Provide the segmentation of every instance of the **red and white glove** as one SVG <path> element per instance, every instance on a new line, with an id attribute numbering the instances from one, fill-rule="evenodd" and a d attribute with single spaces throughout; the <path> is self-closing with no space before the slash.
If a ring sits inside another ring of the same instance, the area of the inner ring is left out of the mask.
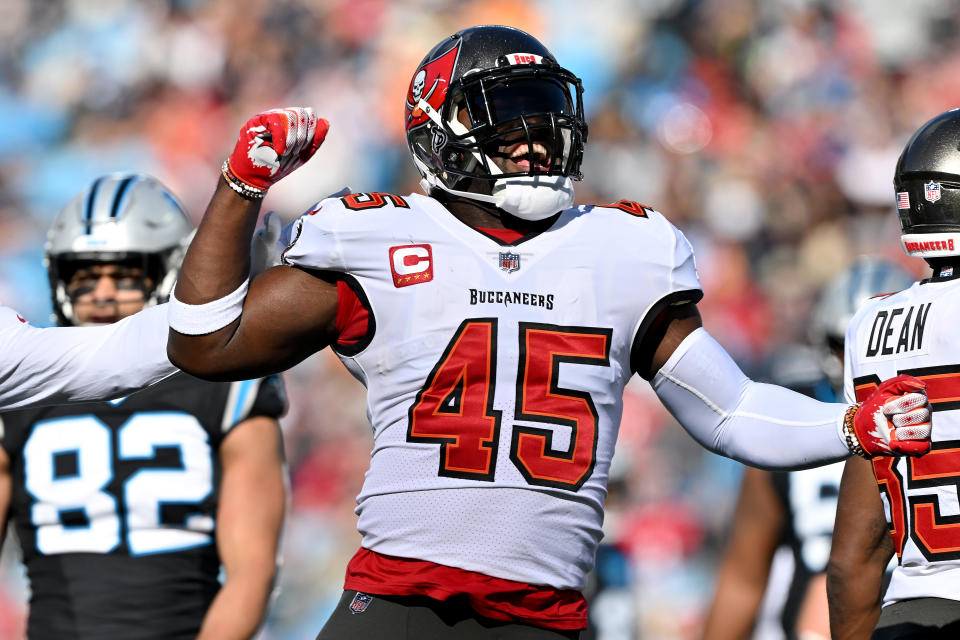
<path id="1" fill-rule="evenodd" d="M 900 375 L 881 383 L 875 391 L 859 405 L 848 410 L 844 420 L 843 431 L 848 446 L 852 452 L 866 458 L 879 456 L 922 455 L 931 449 L 931 411 L 925 389 L 926 384 L 909 375 Z"/>
<path id="2" fill-rule="evenodd" d="M 316 151 L 324 140 L 329 128 L 329 122 L 316 116 L 311 108 L 286 108 L 266 111 L 253 116 L 244 124 L 232 153 L 223 163 L 222 172 L 229 185 L 244 197 L 255 199 L 262 198 L 271 186 L 307 161 Z"/>

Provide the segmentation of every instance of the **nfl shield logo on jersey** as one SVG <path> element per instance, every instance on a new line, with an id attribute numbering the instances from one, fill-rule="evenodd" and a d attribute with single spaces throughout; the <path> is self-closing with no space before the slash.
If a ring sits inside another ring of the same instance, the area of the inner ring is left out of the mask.
<path id="1" fill-rule="evenodd" d="M 941 197 L 941 183 L 932 181 L 928 183 L 925 183 L 924 187 L 925 191 L 925 199 L 932 203 L 937 202 Z"/>
<path id="2" fill-rule="evenodd" d="M 349 607 L 352 614 L 359 614 L 364 612 L 368 607 L 372 599 L 371 595 L 361 592 L 357 592 L 350 604 Z"/>
<path id="3" fill-rule="evenodd" d="M 507 252 L 501 252 L 499 255 L 499 263 L 500 269 L 510 273 L 517 271 L 520 267 L 520 255 L 515 253 Z"/>

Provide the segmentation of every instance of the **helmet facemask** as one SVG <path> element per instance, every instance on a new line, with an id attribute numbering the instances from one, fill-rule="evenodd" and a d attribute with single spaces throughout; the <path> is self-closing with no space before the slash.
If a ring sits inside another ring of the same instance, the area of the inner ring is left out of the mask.
<path id="1" fill-rule="evenodd" d="M 67 323 L 77 326 L 94 326 L 102 323 L 94 320 L 83 322 L 78 308 L 81 298 L 95 291 L 100 276 L 100 269 L 110 269 L 110 276 L 115 282 L 117 297 L 108 301 L 86 300 L 85 305 L 105 306 L 109 304 L 115 306 L 121 319 L 140 309 L 155 305 L 159 302 L 158 279 L 163 277 L 165 258 L 157 254 L 141 254 L 121 253 L 115 254 L 97 253 L 93 254 L 69 254 L 58 256 L 49 266 L 51 283 L 55 286 L 54 295 L 59 302 L 59 315 L 63 317 L 62 325 Z M 140 299 L 133 299 L 124 292 L 135 292 L 140 293 Z M 77 281 L 78 275 L 82 284 L 78 286 Z M 130 305 L 138 305 L 131 309 Z"/>
<path id="2" fill-rule="evenodd" d="M 581 89 L 577 78 L 565 70 L 546 66 L 526 65 L 469 73 L 452 86 L 441 117 L 448 130 L 454 134 L 447 142 L 443 164 L 446 171 L 455 176 L 486 180 L 515 177 L 562 176 L 579 180 L 583 141 Z M 494 158 L 513 165 L 504 170 L 494 164 Z"/>
<path id="3" fill-rule="evenodd" d="M 587 131 L 583 116 L 582 85 L 577 77 L 548 58 L 537 55 L 500 55 L 494 68 L 471 70 L 450 80 L 442 103 L 436 109 L 430 105 L 430 91 L 423 71 L 418 72 L 411 85 L 414 112 L 426 113 L 428 122 L 407 132 L 415 163 L 423 176 L 422 184 L 428 194 L 436 188 L 459 196 L 491 203 L 513 215 L 528 220 L 544 219 L 571 205 L 573 201 L 572 181 L 581 179 L 580 168 Z M 519 64 L 509 62 L 519 57 L 525 60 Z"/>
<path id="4" fill-rule="evenodd" d="M 100 177 L 86 190 L 71 200 L 58 215 L 47 235 L 45 258 L 51 289 L 55 320 L 61 325 L 77 324 L 76 292 L 69 291 L 70 282 L 79 267 L 111 264 L 140 269 L 146 282 L 142 288 L 145 308 L 167 300 L 174 285 L 179 267 L 194 232 L 192 222 L 179 203 L 166 188 L 152 177 L 142 174 L 117 173 Z"/>

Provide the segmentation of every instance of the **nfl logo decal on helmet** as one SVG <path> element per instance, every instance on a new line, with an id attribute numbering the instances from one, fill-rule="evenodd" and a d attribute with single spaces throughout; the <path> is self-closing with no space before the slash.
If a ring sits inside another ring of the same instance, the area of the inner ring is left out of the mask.
<path id="1" fill-rule="evenodd" d="M 900 222 L 902 246 L 908 255 L 930 259 L 937 259 L 960 254 L 960 147 L 960 109 L 952 109 L 933 118 L 921 126 L 906 144 L 899 158 L 894 175 L 894 190 L 898 198 L 898 217 Z"/>
<path id="2" fill-rule="evenodd" d="M 359 614 L 364 612 L 368 607 L 372 600 L 372 596 L 362 592 L 357 592 L 354 597 L 349 606 L 350 610 L 352 614 Z"/>
<path id="3" fill-rule="evenodd" d="M 520 255 L 515 253 L 507 252 L 501 252 L 499 255 L 499 263 L 500 269 L 508 273 L 512 273 L 520 269 Z"/>

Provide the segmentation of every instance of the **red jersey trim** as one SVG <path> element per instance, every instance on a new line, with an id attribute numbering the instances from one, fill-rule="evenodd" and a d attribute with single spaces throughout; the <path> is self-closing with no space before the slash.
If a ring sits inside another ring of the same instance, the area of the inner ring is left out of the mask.
<path id="1" fill-rule="evenodd" d="M 376 595 L 407 596 L 424 596 L 442 601 L 455 596 L 466 597 L 470 605 L 479 615 L 496 620 L 521 623 L 557 630 L 581 630 L 587 628 L 587 602 L 579 591 L 571 589 L 560 590 L 549 587 L 491 577 L 484 574 L 419 560 L 389 556 L 361 548 L 348 563 L 344 588 Z"/>
<path id="2" fill-rule="evenodd" d="M 477 230 L 494 237 L 507 244 L 512 244 L 525 237 L 525 234 L 509 229 L 503 229 L 483 228 L 477 227 Z"/>
<path id="3" fill-rule="evenodd" d="M 338 336 L 336 344 L 340 347 L 348 347 L 357 345 L 369 332 L 369 312 L 352 288 L 343 280 L 337 280 L 337 310 L 335 324 Z"/>

